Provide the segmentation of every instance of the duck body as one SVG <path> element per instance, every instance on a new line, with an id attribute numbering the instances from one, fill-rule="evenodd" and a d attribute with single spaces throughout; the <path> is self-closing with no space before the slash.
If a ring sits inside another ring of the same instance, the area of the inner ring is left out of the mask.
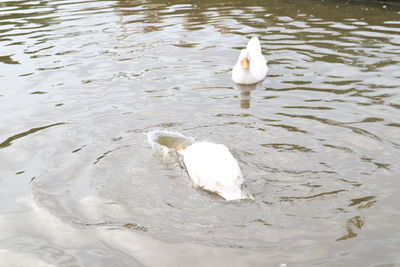
<path id="1" fill-rule="evenodd" d="M 235 83 L 242 84 L 253 84 L 257 83 L 261 81 L 266 77 L 268 70 L 267 63 L 263 55 L 262 55 L 260 43 L 257 37 L 253 36 L 249 41 L 246 48 L 241 50 L 239 57 L 235 65 L 232 70 L 232 78 Z"/>
<path id="2" fill-rule="evenodd" d="M 243 198 L 241 188 L 243 181 L 243 175 L 237 162 L 225 145 L 206 142 L 197 142 L 178 152 L 182 155 L 184 164 L 191 179 L 194 184 L 206 190 L 216 193 L 227 200 L 239 199 Z"/>

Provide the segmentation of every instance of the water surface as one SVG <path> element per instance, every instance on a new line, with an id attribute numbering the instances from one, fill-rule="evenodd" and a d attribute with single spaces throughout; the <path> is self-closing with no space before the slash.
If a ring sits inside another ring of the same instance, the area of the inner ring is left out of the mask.
<path id="1" fill-rule="evenodd" d="M 3 266 L 284 266 L 398 266 L 400 262 L 399 162 L 400 158 L 400 38 L 399 7 L 386 4 L 333 1 L 249 1 L 245 3 L 216 1 L 4 1 L 0 5 L 0 212 L 0 262 Z M 158 129 L 180 132 L 189 137 L 225 144 L 238 160 L 245 177 L 245 190 L 254 196 L 254 200 L 228 202 L 193 186 L 177 158 L 164 158 L 154 153 L 147 141 L 146 133 Z M 238 87 L 231 82 L 230 71 L 240 50 L 252 35 L 259 36 L 270 72 L 264 83 L 257 87 Z"/>

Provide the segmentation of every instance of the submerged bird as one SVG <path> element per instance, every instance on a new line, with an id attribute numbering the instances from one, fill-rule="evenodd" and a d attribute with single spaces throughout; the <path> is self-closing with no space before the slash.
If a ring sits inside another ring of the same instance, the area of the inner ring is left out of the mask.
<path id="1" fill-rule="evenodd" d="M 179 146 L 176 148 L 183 157 L 183 161 L 190 177 L 194 184 L 206 190 L 216 193 L 227 200 L 232 200 L 244 198 L 241 189 L 243 181 L 243 175 L 237 162 L 225 145 L 206 142 L 197 142 L 185 148 L 183 146 Z"/>
<path id="2" fill-rule="evenodd" d="M 239 57 L 232 71 L 232 78 L 235 83 L 242 84 L 254 84 L 262 80 L 266 77 L 268 70 L 264 56 L 262 55 L 260 43 L 258 38 L 254 35 L 249 41 L 246 48 L 241 50 Z"/>

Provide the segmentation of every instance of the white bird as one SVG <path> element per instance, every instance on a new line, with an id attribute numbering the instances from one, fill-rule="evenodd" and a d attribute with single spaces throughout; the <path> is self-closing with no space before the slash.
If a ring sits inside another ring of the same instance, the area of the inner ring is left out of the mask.
<path id="1" fill-rule="evenodd" d="M 249 41 L 246 48 L 241 50 L 239 57 L 232 71 L 232 78 L 235 83 L 242 84 L 254 84 L 262 80 L 266 77 L 268 70 L 267 63 L 263 55 L 262 55 L 260 43 L 258 38 L 254 35 Z"/>
<path id="2" fill-rule="evenodd" d="M 225 145 L 206 142 L 197 142 L 185 148 L 181 147 L 177 147 L 178 152 L 183 156 L 183 162 L 192 181 L 195 185 L 212 192 L 216 193 L 227 200 L 232 200 L 244 198 L 241 189 L 243 181 L 243 175 L 237 162 Z"/>

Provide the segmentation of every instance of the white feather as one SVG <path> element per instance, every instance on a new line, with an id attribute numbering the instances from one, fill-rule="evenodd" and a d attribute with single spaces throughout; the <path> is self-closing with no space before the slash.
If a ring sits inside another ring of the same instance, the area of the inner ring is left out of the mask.
<path id="1" fill-rule="evenodd" d="M 206 190 L 217 193 L 226 200 L 243 199 L 241 188 L 243 181 L 243 175 L 237 162 L 225 145 L 206 142 L 196 142 L 178 153 L 182 154 L 185 166 L 194 184 Z"/>
<path id="2" fill-rule="evenodd" d="M 268 70 L 267 63 L 263 55 L 262 55 L 260 43 L 257 37 L 253 36 L 249 41 L 246 48 L 241 50 L 239 57 L 232 71 L 232 78 L 235 83 L 242 84 L 254 84 L 261 81 L 266 77 Z M 247 58 L 249 62 L 249 68 L 243 68 L 242 63 L 243 58 Z"/>

